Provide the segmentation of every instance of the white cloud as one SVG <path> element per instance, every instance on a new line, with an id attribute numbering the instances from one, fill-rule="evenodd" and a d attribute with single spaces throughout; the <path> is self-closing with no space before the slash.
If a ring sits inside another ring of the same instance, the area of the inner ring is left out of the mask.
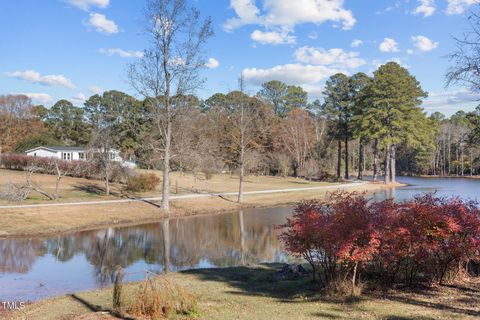
<path id="1" fill-rule="evenodd" d="M 97 32 L 108 34 L 114 34 L 119 32 L 118 26 L 116 24 L 113 20 L 109 20 L 105 15 L 97 13 L 89 13 L 89 18 L 86 24 L 89 26 L 94 27 Z"/>
<path id="2" fill-rule="evenodd" d="M 219 61 L 213 58 L 209 58 L 205 66 L 210 69 L 214 69 L 218 67 L 219 67 L 220 64 Z"/>
<path id="3" fill-rule="evenodd" d="M 351 46 L 352 48 L 356 48 L 361 46 L 363 45 L 363 41 L 359 39 L 356 39 L 352 41 Z"/>
<path id="4" fill-rule="evenodd" d="M 300 62 L 305 63 L 317 65 L 328 65 L 332 66 L 336 68 L 347 69 L 355 69 L 367 63 L 364 60 L 359 58 L 359 53 L 355 52 L 346 52 L 340 48 L 335 48 L 327 50 L 321 48 L 317 48 L 304 46 L 296 50 L 295 55 L 296 60 Z"/>
<path id="5" fill-rule="evenodd" d="M 49 104 L 49 103 L 53 102 L 53 98 L 48 94 L 44 93 L 19 93 L 26 96 L 38 103 L 45 104 Z"/>
<path id="6" fill-rule="evenodd" d="M 424 100 L 423 105 L 426 110 L 436 110 L 446 108 L 453 107 L 459 104 L 463 104 L 468 103 L 475 102 L 480 100 L 480 94 L 472 92 L 466 89 L 459 89 L 461 90 L 447 91 L 435 92 L 429 93 L 429 97 Z"/>
<path id="7" fill-rule="evenodd" d="M 106 8 L 109 4 L 109 0 L 64 0 L 68 3 L 80 9 L 87 11 L 92 7 Z"/>
<path id="8" fill-rule="evenodd" d="M 126 58 L 142 58 L 144 54 L 142 51 L 127 51 L 122 49 L 116 48 L 107 48 L 109 49 L 100 48 L 99 51 L 101 53 L 110 56 L 118 55 L 119 57 Z"/>
<path id="9" fill-rule="evenodd" d="M 424 36 L 418 35 L 420 36 L 415 36 L 411 37 L 412 42 L 413 42 L 416 49 L 422 52 L 427 52 L 432 50 L 438 47 L 439 43 L 435 42 L 428 38 Z"/>
<path id="10" fill-rule="evenodd" d="M 68 100 L 72 102 L 74 104 L 83 104 L 87 99 L 87 98 L 83 93 L 79 93 L 69 99 Z"/>
<path id="11" fill-rule="evenodd" d="M 235 29 L 244 25 L 253 24 L 260 24 L 262 20 L 259 16 L 260 10 L 256 6 L 254 0 L 230 0 L 231 9 L 232 7 L 237 15 L 236 19 L 235 17 L 227 20 L 224 25 L 224 29 L 228 31 Z"/>
<path id="12" fill-rule="evenodd" d="M 397 52 L 399 51 L 398 44 L 394 39 L 388 38 L 384 38 L 383 42 L 379 45 L 379 50 L 383 52 Z"/>
<path id="13" fill-rule="evenodd" d="M 462 14 L 465 12 L 466 8 L 472 5 L 480 3 L 480 0 L 448 0 L 448 6 L 446 10 L 446 13 L 450 15 Z"/>
<path id="14" fill-rule="evenodd" d="M 293 36 L 289 35 L 288 31 L 281 32 L 271 31 L 264 32 L 259 30 L 255 30 L 251 35 L 251 39 L 262 44 L 270 44 L 274 45 L 285 44 L 292 44 L 296 42 L 296 38 Z"/>
<path id="15" fill-rule="evenodd" d="M 418 0 L 419 4 L 419 6 L 412 12 L 415 14 L 421 14 L 425 17 L 429 17 L 429 16 L 433 15 L 436 10 L 434 0 Z"/>
<path id="16" fill-rule="evenodd" d="M 314 85 L 334 74 L 339 72 L 339 70 L 324 66 L 304 65 L 296 63 L 294 64 L 278 65 L 274 67 L 266 69 L 251 68 L 247 68 L 242 71 L 242 73 L 248 83 L 255 85 L 260 85 L 265 82 L 272 80 L 279 80 L 289 84 L 298 85 L 303 85 L 307 84 Z"/>
<path id="17" fill-rule="evenodd" d="M 6 72 L 5 74 L 10 77 L 22 80 L 33 83 L 49 86 L 62 86 L 70 89 L 74 89 L 75 87 L 71 81 L 63 75 L 48 75 L 42 76 L 40 73 L 33 70 L 25 70 L 27 71 L 22 71 Z"/>
<path id="18" fill-rule="evenodd" d="M 260 42 L 277 44 L 282 43 L 293 43 L 294 37 L 288 34 L 293 32 L 296 25 L 305 23 L 322 24 L 329 21 L 336 23 L 341 23 L 344 29 L 350 29 L 355 25 L 356 21 L 351 11 L 344 8 L 344 0 L 263 0 L 263 12 L 257 7 L 254 0 L 230 0 L 231 8 L 233 8 L 237 16 L 229 19 L 224 24 L 225 31 L 232 31 L 237 28 L 247 25 L 259 25 L 263 26 L 267 29 L 265 32 L 259 31 L 251 35 L 253 40 L 254 35 Z"/>
<path id="19" fill-rule="evenodd" d="M 104 91 L 105 90 L 97 86 L 91 86 L 90 85 L 89 90 L 92 94 L 97 94 L 99 95 L 103 93 Z"/>

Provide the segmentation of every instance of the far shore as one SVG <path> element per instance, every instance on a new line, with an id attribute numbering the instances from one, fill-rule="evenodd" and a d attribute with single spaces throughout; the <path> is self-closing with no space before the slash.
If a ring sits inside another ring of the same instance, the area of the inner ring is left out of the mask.
<path id="1" fill-rule="evenodd" d="M 112 227 L 126 226 L 158 222 L 166 218 L 158 206 L 158 201 L 132 201 L 134 202 L 106 203 L 86 205 L 26 207 L 0 209 L 2 224 L 0 228 L 0 239 L 26 237 L 42 237 L 57 234 Z M 300 179 L 273 177 L 248 177 L 246 187 L 247 192 L 260 192 L 271 189 L 272 193 L 247 194 L 244 201 L 241 205 L 237 203 L 235 195 L 180 199 L 171 201 L 171 211 L 167 218 L 176 218 L 189 216 L 230 212 L 241 209 L 288 206 L 300 201 L 320 198 L 329 192 L 342 189 L 353 191 L 371 193 L 381 190 L 403 186 L 399 183 L 388 185 L 379 182 L 375 183 L 371 182 L 346 187 L 338 183 L 312 182 Z M 83 195 L 68 191 L 68 187 L 72 186 L 78 189 L 77 185 L 84 183 L 91 185 L 92 181 L 69 178 L 65 180 L 66 189 L 64 202 L 111 200 L 120 198 L 98 196 L 87 198 Z M 236 178 L 229 176 L 227 177 L 216 177 L 210 182 L 208 187 L 210 192 L 233 192 Z M 21 175 L 16 172 L 1 170 L 0 174 L 16 176 Z M 276 193 L 276 189 L 299 189 L 299 191 L 280 192 Z M 54 178 L 49 176 L 38 177 L 42 182 Z M 155 194 L 141 195 L 146 197 L 159 196 L 159 192 Z M 38 200 L 32 202 L 45 204 L 52 203 L 47 201 L 39 202 Z M 177 178 L 184 185 L 191 183 Z M 10 204 L 1 202 L 0 206 Z M 32 204 L 31 200 L 24 204 Z M 318 188 L 311 190 L 305 190 L 309 188 Z"/>

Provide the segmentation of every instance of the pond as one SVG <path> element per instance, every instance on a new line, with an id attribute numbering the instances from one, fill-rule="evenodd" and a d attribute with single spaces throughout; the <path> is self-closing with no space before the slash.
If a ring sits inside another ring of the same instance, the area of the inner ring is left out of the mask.
<path id="1" fill-rule="evenodd" d="M 196 268 L 223 267 L 265 262 L 285 262 L 290 259 L 283 251 L 278 236 L 280 232 L 277 226 L 283 224 L 291 214 L 291 208 L 269 208 L 267 209 L 250 209 L 232 213 L 165 220 L 158 223 L 127 227 L 112 228 L 54 236 L 46 239 L 30 238 L 0 240 L 0 301 L 8 300 L 27 301 L 84 290 L 110 286 L 116 266 L 120 265 L 125 268 L 127 282 L 144 279 L 146 270 L 157 273 Z M 409 186 L 376 193 L 372 197 L 378 200 L 394 197 L 398 200 L 408 199 L 418 193 L 435 192 L 441 196 L 459 195 L 464 198 L 475 199 L 480 197 L 480 179 L 445 178 L 418 178 L 400 177 L 398 181 L 410 184 Z"/>

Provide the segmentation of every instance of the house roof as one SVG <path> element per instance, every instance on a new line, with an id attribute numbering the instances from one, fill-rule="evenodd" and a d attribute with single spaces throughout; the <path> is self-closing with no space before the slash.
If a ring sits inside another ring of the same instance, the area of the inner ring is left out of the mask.
<path id="1" fill-rule="evenodd" d="M 25 153 L 27 153 L 41 149 L 43 149 L 54 152 L 60 152 L 64 151 L 68 152 L 75 151 L 85 151 L 88 149 L 84 147 L 73 147 L 55 146 L 41 146 L 25 151 Z"/>
<path id="2" fill-rule="evenodd" d="M 28 150 L 24 152 L 27 153 L 35 151 L 41 149 L 47 150 L 53 152 L 71 152 L 75 151 L 80 152 L 87 152 L 92 149 L 88 147 L 76 147 L 56 146 L 41 146 Z M 113 148 L 109 150 L 112 152 L 120 152 L 119 150 L 115 149 L 114 150 Z"/>

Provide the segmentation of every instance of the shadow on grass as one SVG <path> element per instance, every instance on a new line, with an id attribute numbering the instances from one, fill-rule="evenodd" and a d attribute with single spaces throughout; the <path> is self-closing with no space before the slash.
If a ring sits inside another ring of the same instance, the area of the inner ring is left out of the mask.
<path id="1" fill-rule="evenodd" d="M 408 317 L 402 316 L 398 316 L 394 315 L 392 316 L 387 316 L 384 318 L 382 319 L 389 320 L 428 320 L 437 319 L 432 317 L 418 316 Z"/>
<path id="2" fill-rule="evenodd" d="M 293 279 L 282 279 L 276 274 L 282 268 L 282 264 L 263 264 L 252 267 L 238 267 L 211 269 L 201 269 L 182 271 L 182 273 L 193 275 L 204 281 L 209 281 L 224 282 L 235 288 L 241 289 L 240 291 L 232 290 L 227 293 L 234 295 L 265 296 L 274 298 L 286 303 L 306 303 L 314 301 L 333 302 L 337 302 L 347 304 L 355 304 L 362 299 L 352 299 L 348 300 L 332 297 L 328 297 L 322 294 L 317 285 L 314 284 L 310 275 Z"/>
<path id="3" fill-rule="evenodd" d="M 338 304 L 340 313 L 344 308 L 361 310 L 360 303 L 370 299 L 379 299 L 378 295 L 373 292 L 366 294 L 359 298 L 352 299 L 328 296 L 324 295 L 318 287 L 312 283 L 310 276 L 293 279 L 280 279 L 276 273 L 282 268 L 282 264 L 264 264 L 252 267 L 237 267 L 218 269 L 203 269 L 184 271 L 182 273 L 193 275 L 204 281 L 210 281 L 223 282 L 238 290 L 229 290 L 227 294 L 238 295 L 272 297 L 283 303 L 299 304 L 298 303 L 322 302 Z M 429 292 L 426 288 L 421 295 L 431 301 L 423 301 L 415 298 L 414 293 L 400 296 L 394 294 L 382 293 L 382 300 L 399 302 L 405 304 L 426 308 L 443 312 L 449 312 L 464 315 L 480 317 L 480 310 L 469 308 L 469 305 L 461 306 L 438 303 L 438 296 L 446 293 L 437 291 Z M 393 320 L 422 319 L 432 319 L 424 316 L 406 317 L 393 314 L 384 318 Z M 334 313 L 326 313 L 322 312 L 313 314 L 315 316 L 334 319 L 339 317 Z M 478 292 L 473 289 L 461 287 L 457 294 L 462 295 L 470 291 Z"/>
<path id="4" fill-rule="evenodd" d="M 94 184 L 83 184 L 81 185 L 75 185 L 73 186 L 75 190 L 87 193 L 87 194 L 99 196 L 104 196 L 105 194 L 105 189 Z M 118 195 L 116 194 L 111 192 L 111 195 L 116 196 Z"/>
<path id="5" fill-rule="evenodd" d="M 78 302 L 89 309 L 91 311 L 95 313 L 108 313 L 112 316 L 119 319 L 128 320 L 135 320 L 135 318 L 129 317 L 108 308 L 104 308 L 98 305 L 93 304 L 75 294 L 70 294 L 69 297 Z"/>
<path id="6" fill-rule="evenodd" d="M 399 302 L 416 306 L 424 307 L 438 310 L 442 311 L 446 311 L 459 314 L 467 315 L 471 316 L 480 317 L 480 311 L 465 308 L 461 308 L 440 303 L 435 302 L 423 301 L 408 297 L 390 296 L 385 297 L 387 300 Z"/>

